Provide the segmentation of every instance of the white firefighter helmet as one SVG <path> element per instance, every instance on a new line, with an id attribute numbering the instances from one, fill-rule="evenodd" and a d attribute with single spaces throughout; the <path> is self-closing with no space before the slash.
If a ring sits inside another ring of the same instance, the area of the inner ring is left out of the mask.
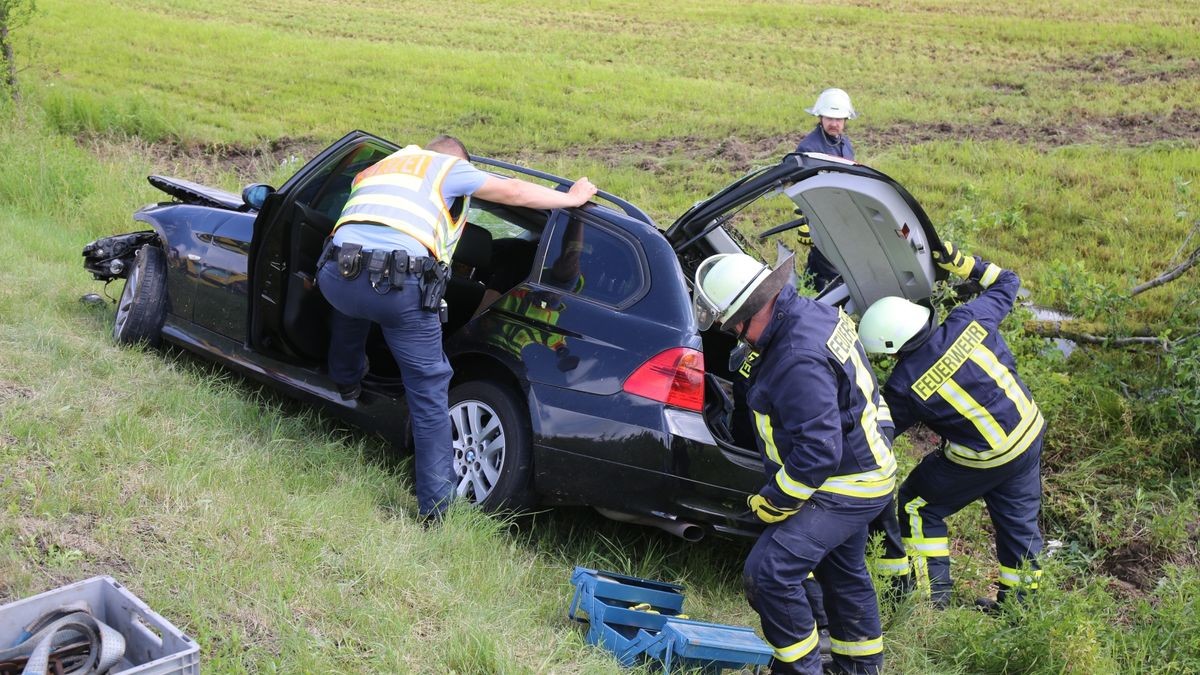
<path id="1" fill-rule="evenodd" d="M 780 291 L 790 278 L 793 271 L 794 255 L 788 255 L 773 269 L 745 254 L 718 254 L 708 258 L 701 263 L 696 272 L 693 299 L 693 308 L 700 330 L 706 330 L 714 324 L 732 327 L 752 316 Z"/>
<path id="2" fill-rule="evenodd" d="M 865 350 L 869 353 L 895 354 L 910 340 L 924 330 L 929 323 L 931 313 L 931 309 L 900 297 L 888 296 L 873 303 L 863 314 L 859 324 L 859 338 Z"/>
<path id="3" fill-rule="evenodd" d="M 852 105 L 850 97 L 844 90 L 837 88 L 829 88 L 820 93 L 813 107 L 806 109 L 806 112 L 815 116 L 843 119 L 855 119 L 857 114 Z"/>

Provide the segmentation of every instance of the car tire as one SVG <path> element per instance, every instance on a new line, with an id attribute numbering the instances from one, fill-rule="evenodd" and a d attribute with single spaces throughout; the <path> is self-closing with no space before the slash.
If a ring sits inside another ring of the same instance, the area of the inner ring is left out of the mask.
<path id="1" fill-rule="evenodd" d="M 468 499 L 488 512 L 517 511 L 533 505 L 531 485 L 531 433 L 528 412 L 522 399 L 510 388 L 488 381 L 472 381 L 454 387 L 449 394 L 457 497 Z"/>
<path id="2" fill-rule="evenodd" d="M 112 336 L 119 344 L 144 344 L 154 347 L 161 342 L 161 330 L 166 316 L 166 271 L 165 256 L 162 250 L 153 244 L 148 244 L 141 247 L 135 254 L 134 264 L 129 271 L 123 291 L 118 301 Z"/>

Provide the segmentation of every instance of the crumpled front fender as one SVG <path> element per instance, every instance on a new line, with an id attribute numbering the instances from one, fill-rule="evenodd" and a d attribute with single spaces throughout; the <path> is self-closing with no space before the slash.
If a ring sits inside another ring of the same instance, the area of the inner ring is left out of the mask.
<path id="1" fill-rule="evenodd" d="M 118 278 L 126 278 L 134 260 L 134 255 L 139 248 L 148 243 L 159 244 L 159 235 L 153 231 L 140 231 L 101 238 L 87 244 L 82 251 L 85 269 L 91 273 L 95 279 L 108 282 Z"/>

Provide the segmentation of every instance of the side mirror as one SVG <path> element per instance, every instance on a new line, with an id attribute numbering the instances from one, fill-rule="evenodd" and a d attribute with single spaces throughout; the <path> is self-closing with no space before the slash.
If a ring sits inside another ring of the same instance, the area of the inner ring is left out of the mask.
<path id="1" fill-rule="evenodd" d="M 271 194 L 275 192 L 275 188 L 269 185 L 260 183 L 248 185 L 243 189 L 241 194 L 244 204 L 250 209 L 257 210 L 261 209 L 267 197 Z"/>

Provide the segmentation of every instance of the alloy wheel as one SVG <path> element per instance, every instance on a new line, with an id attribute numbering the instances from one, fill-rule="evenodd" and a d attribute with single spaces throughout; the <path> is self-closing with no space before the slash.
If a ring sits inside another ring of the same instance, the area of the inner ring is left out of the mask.
<path id="1" fill-rule="evenodd" d="M 496 411 L 486 403 L 476 400 L 464 400 L 452 407 L 451 414 L 455 474 L 457 482 L 456 491 L 458 497 L 477 503 L 484 501 L 491 494 L 500 478 L 505 456 L 506 444 L 506 435 Z"/>

